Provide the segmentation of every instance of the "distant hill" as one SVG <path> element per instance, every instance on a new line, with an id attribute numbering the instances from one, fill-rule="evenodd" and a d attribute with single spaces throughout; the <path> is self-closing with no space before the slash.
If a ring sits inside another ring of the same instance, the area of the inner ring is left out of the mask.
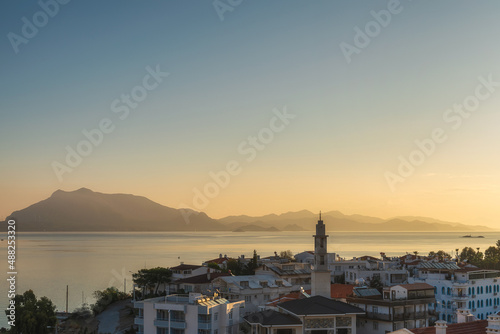
<path id="1" fill-rule="evenodd" d="M 85 188 L 70 192 L 57 190 L 48 198 L 21 210 L 13 212 L 11 217 L 16 218 L 18 222 L 18 228 L 23 231 L 189 231 L 198 230 L 202 231 L 227 230 L 225 226 L 203 213 L 194 213 L 189 216 L 189 224 L 187 224 L 180 210 L 167 207 L 154 202 L 144 197 L 125 194 L 106 194 L 95 192 Z"/>
<path id="2" fill-rule="evenodd" d="M 416 217 L 410 216 L 393 218 L 386 220 L 375 217 L 360 215 L 345 215 L 338 211 L 330 211 L 322 214 L 323 219 L 327 225 L 327 229 L 333 231 L 377 231 L 400 232 L 423 232 L 427 231 L 444 232 L 456 231 L 465 232 L 493 231 L 493 229 L 483 226 L 474 226 L 457 223 L 448 222 L 426 217 Z M 257 225 L 263 228 L 273 226 L 281 230 L 288 230 L 287 227 L 292 226 L 296 226 L 308 231 L 313 231 L 319 215 L 306 210 L 295 212 L 289 212 L 279 215 L 273 214 L 262 216 L 253 217 L 244 215 L 240 216 L 230 216 L 218 220 L 227 225 L 229 228 L 234 229 L 248 224 Z"/>
<path id="3" fill-rule="evenodd" d="M 48 198 L 21 210 L 13 212 L 10 217 L 18 219 L 18 228 L 23 231 L 241 231 L 313 231 L 318 218 L 317 214 L 306 210 L 254 217 L 245 215 L 227 217 L 217 220 L 211 218 L 202 212 L 196 212 L 189 209 L 181 210 L 161 205 L 144 197 L 127 194 L 106 194 L 93 191 L 85 188 L 70 192 L 57 190 Z M 378 231 L 401 232 L 423 232 L 427 231 L 444 232 L 452 231 L 469 232 L 494 231 L 488 227 L 466 225 L 454 222 L 448 222 L 426 217 L 403 216 L 386 220 L 375 217 L 360 215 L 345 215 L 337 210 L 321 214 L 329 231 Z M 190 212 L 188 223 L 184 218 L 185 212 Z"/>

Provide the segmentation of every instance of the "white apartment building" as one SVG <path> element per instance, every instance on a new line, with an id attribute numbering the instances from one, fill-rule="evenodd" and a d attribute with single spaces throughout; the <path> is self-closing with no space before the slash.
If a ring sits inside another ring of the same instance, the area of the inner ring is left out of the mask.
<path id="1" fill-rule="evenodd" d="M 271 275 L 246 275 L 244 276 L 232 276 L 218 277 L 212 281 L 213 288 L 220 293 L 222 297 L 231 300 L 241 300 L 245 301 L 244 310 L 244 315 L 258 311 L 260 306 L 264 306 L 269 300 L 288 294 L 292 291 L 292 284 L 285 280 Z"/>
<path id="2" fill-rule="evenodd" d="M 347 302 L 362 309 L 366 313 L 358 317 L 358 322 L 357 326 L 358 334 L 382 334 L 404 328 L 417 328 L 428 327 L 430 318 L 429 305 L 435 301 L 434 294 L 434 287 L 425 283 L 419 283 L 417 284 L 405 284 L 388 287 L 383 290 L 383 295 L 375 289 L 367 288 L 358 288 L 354 289 L 354 297 L 347 297 Z"/>
<path id="3" fill-rule="evenodd" d="M 301 289 L 311 289 L 311 264 L 305 263 L 287 262 L 289 263 L 273 263 L 263 264 L 255 270 L 255 275 L 270 275 L 274 276 L 278 279 L 286 280 L 292 285 L 292 289 L 297 291 Z"/>
<path id="4" fill-rule="evenodd" d="M 447 321 L 449 323 L 457 323 L 457 309 L 469 310 L 477 319 L 486 320 L 489 315 L 499 311 L 500 303 L 500 271 L 494 270 L 483 270 L 467 268 L 461 268 L 454 263 L 421 263 L 415 277 L 409 279 L 412 282 L 425 282 L 435 287 L 436 302 L 432 305 L 438 319 Z"/>
<path id="5" fill-rule="evenodd" d="M 134 322 L 138 327 L 138 334 L 236 334 L 239 330 L 239 325 L 242 320 L 242 315 L 240 311 L 244 305 L 243 301 L 230 302 L 224 298 L 214 297 L 210 297 L 197 293 L 190 293 L 189 296 L 185 295 L 172 295 L 144 300 L 135 302 L 133 307 L 140 311 Z"/>

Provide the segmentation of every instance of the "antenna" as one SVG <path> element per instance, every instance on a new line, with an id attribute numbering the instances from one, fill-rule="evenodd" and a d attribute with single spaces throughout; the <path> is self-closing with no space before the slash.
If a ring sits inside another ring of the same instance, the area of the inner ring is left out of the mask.
<path id="1" fill-rule="evenodd" d="M 66 313 L 68 313 L 68 297 L 69 291 L 69 287 L 67 284 L 66 295 Z"/>

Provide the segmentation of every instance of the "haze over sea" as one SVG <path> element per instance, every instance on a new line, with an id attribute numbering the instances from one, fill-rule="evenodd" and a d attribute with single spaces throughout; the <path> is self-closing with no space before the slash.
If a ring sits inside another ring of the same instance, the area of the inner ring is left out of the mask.
<path id="1" fill-rule="evenodd" d="M 201 264 L 203 261 L 218 257 L 220 253 L 233 257 L 242 255 L 251 256 L 254 249 L 263 257 L 288 249 L 295 253 L 313 249 L 313 232 L 247 232 L 243 233 L 227 232 L 147 232 L 71 233 L 67 232 L 51 233 L 18 233 L 17 238 L 17 265 L 18 271 L 17 294 L 32 288 L 38 297 L 47 296 L 56 304 L 58 310 L 64 310 L 66 285 L 69 285 L 69 311 L 81 306 L 82 300 L 90 304 L 94 302 L 91 292 L 113 286 L 123 290 L 125 278 L 127 291 L 131 291 L 132 285 L 131 273 L 145 267 L 149 268 L 157 266 L 169 267 L 177 265 L 182 261 L 187 264 Z M 339 232 L 329 231 L 328 248 L 329 252 L 334 252 L 347 259 L 357 256 L 368 255 L 379 257 L 381 252 L 385 252 L 388 256 L 396 256 L 417 251 L 424 256 L 431 250 L 443 250 L 452 254 L 456 248 L 461 249 L 466 246 L 475 248 L 480 247 L 482 251 L 495 244 L 500 237 L 500 232 L 483 232 L 472 235 L 483 235 L 485 238 L 459 238 L 468 232 L 411 233 L 389 232 Z M 0 286 L 0 295 L 7 296 L 7 289 L 5 273 Z M 0 328 L 8 325 L 3 311 L 0 320 Z M 2 253 L 6 255 L 6 240 L 0 243 Z M 0 308 L 5 310 L 7 298 L 1 298 Z"/>

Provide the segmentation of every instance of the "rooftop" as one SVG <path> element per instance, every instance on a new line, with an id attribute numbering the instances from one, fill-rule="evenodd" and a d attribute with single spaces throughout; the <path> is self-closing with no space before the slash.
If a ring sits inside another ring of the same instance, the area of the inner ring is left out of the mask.
<path id="1" fill-rule="evenodd" d="M 271 275 L 247 275 L 243 276 L 224 276 L 219 278 L 227 283 L 236 285 L 240 288 L 247 288 L 247 286 L 243 286 L 241 282 L 248 282 L 248 288 L 253 289 L 259 289 L 263 288 L 260 282 L 267 282 L 267 286 L 271 288 L 282 286 L 287 287 L 291 287 L 291 285 L 288 281 L 277 278 Z M 277 281 L 282 282 L 278 285 Z"/>
<path id="2" fill-rule="evenodd" d="M 181 264 L 181 265 L 169 268 L 172 270 L 190 270 L 197 269 L 203 267 L 200 265 L 195 265 Z"/>
<path id="3" fill-rule="evenodd" d="M 398 286 L 402 287 L 409 291 L 420 290 L 434 290 L 434 288 L 433 286 L 426 283 L 415 283 L 411 284 L 399 284 Z"/>
<path id="4" fill-rule="evenodd" d="M 346 303 L 319 296 L 313 296 L 313 297 L 289 301 L 279 304 L 278 307 L 298 316 L 315 315 L 334 315 L 357 314 L 365 314 L 364 310 Z"/>
<path id="5" fill-rule="evenodd" d="M 422 269 L 433 269 L 452 270 L 457 270 L 462 269 L 455 263 L 451 263 L 431 262 L 422 262 L 419 267 Z"/>
<path id="6" fill-rule="evenodd" d="M 488 320 L 477 320 L 479 321 L 465 322 L 466 323 L 447 324 L 446 334 L 486 334 L 486 328 L 488 324 Z M 410 329 L 409 331 L 414 334 L 436 334 L 436 327 L 425 327 L 427 328 Z"/>
<path id="7" fill-rule="evenodd" d="M 204 274 L 185 278 L 175 281 L 175 284 L 183 283 L 188 284 L 200 284 L 209 283 L 212 281 L 216 278 L 223 276 L 230 276 L 230 274 L 228 273 L 211 273 L 209 274 Z M 210 275 L 210 278 L 207 277 Z"/>
<path id="8" fill-rule="evenodd" d="M 251 324 L 259 324 L 264 326 L 289 325 L 299 325 L 303 323 L 297 318 L 291 315 L 282 313 L 272 310 L 267 310 L 260 312 L 254 313 L 244 317 L 247 322 Z"/>
<path id="9" fill-rule="evenodd" d="M 331 298 L 334 299 L 346 298 L 352 295 L 355 285 L 345 284 L 340 284 L 336 283 L 331 285 Z M 267 306 L 276 306 L 281 303 L 306 297 L 299 291 L 295 291 L 280 297 L 273 299 L 266 303 Z M 311 294 L 311 290 L 306 290 L 305 293 L 309 295 Z"/>

